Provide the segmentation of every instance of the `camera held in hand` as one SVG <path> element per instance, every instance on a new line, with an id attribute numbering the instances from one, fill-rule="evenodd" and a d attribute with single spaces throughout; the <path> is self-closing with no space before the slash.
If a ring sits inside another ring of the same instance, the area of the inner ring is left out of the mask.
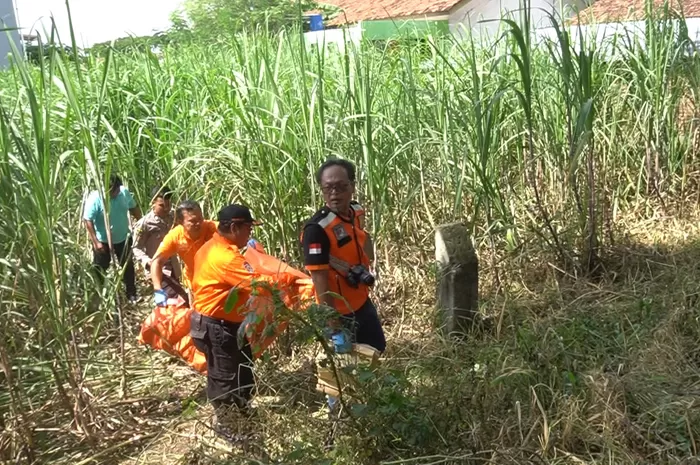
<path id="1" fill-rule="evenodd" d="M 375 281 L 375 277 L 362 265 L 355 265 L 349 269 L 347 274 L 346 279 L 348 283 L 351 287 L 356 288 L 362 283 L 368 286 L 373 286 Z"/>

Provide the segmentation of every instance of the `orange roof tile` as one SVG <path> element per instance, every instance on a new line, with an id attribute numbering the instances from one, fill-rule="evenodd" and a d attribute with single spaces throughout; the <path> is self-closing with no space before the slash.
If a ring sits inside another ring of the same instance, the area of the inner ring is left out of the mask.
<path id="1" fill-rule="evenodd" d="M 632 21 L 644 19 L 645 9 L 645 0 L 598 0 L 594 4 L 580 12 L 580 18 L 575 16 L 570 19 L 570 24 L 579 24 L 602 23 Z M 686 18 L 695 17 L 700 16 L 700 0 L 669 0 L 668 4 L 671 9 L 680 12 L 682 11 Z M 657 11 L 663 10 L 664 0 L 653 0 L 654 6 Z"/>
<path id="2" fill-rule="evenodd" d="M 341 12 L 327 24 L 331 25 L 351 24 L 363 20 L 375 20 L 413 16 L 428 15 L 447 12 L 463 0 L 319 0 L 319 2 L 339 8 Z"/>

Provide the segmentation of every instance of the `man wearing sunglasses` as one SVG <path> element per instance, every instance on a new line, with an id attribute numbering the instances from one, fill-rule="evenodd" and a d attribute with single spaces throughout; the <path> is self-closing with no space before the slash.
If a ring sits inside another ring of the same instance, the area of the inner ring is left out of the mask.
<path id="1" fill-rule="evenodd" d="M 369 270 L 373 254 L 369 235 L 363 228 L 364 211 L 360 205 L 352 200 L 355 192 L 355 167 L 350 161 L 339 159 L 332 159 L 325 162 L 317 171 L 317 179 L 322 191 L 325 204 L 305 225 L 301 237 L 305 267 L 310 272 L 318 302 L 336 310 L 340 315 L 339 319 L 330 322 L 332 336 L 337 352 L 350 351 L 350 342 L 367 344 L 382 352 L 386 349 L 385 337 L 376 308 L 369 296 L 369 292 L 374 283 L 374 277 Z"/>

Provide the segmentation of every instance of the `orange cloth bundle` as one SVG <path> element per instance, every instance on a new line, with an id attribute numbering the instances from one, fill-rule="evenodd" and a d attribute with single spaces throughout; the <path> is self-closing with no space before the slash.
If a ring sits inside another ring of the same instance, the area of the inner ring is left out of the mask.
<path id="1" fill-rule="evenodd" d="M 142 324 L 138 340 L 140 344 L 148 345 L 155 349 L 162 350 L 172 355 L 182 358 L 191 366 L 201 373 L 206 373 L 206 359 L 203 353 L 196 349 L 190 335 L 190 318 L 192 310 L 184 305 L 184 299 L 168 299 L 168 307 L 156 307 Z"/>
<path id="2" fill-rule="evenodd" d="M 246 260 L 256 273 L 270 277 L 277 283 L 275 287 L 281 291 L 281 298 L 286 308 L 292 311 L 304 311 L 315 298 L 312 280 L 304 273 L 271 256 L 254 249 L 248 248 L 245 254 Z M 286 320 L 275 320 L 274 316 L 276 304 L 270 288 L 264 285 L 259 286 L 248 304 L 247 308 L 249 315 L 244 322 L 246 336 L 250 344 L 254 358 L 259 357 L 286 328 L 288 324 Z M 295 283 L 290 285 L 281 283 Z"/>
<path id="3" fill-rule="evenodd" d="M 197 350 L 190 337 L 190 318 L 192 310 L 184 305 L 184 301 L 169 299 L 167 307 L 156 307 L 142 324 L 137 342 L 181 358 L 202 374 L 206 374 L 206 360 L 204 354 Z M 281 298 L 287 308 L 293 311 L 305 311 L 309 304 L 315 301 L 314 289 L 311 279 L 304 273 L 287 265 L 280 260 L 248 246 L 245 253 L 246 260 L 255 273 L 271 278 L 276 283 L 275 287 L 281 291 Z M 287 327 L 287 321 L 274 321 L 275 300 L 269 287 L 260 286 L 248 303 L 248 311 L 252 313 L 243 324 L 246 337 L 250 344 L 254 358 L 258 358 Z"/>

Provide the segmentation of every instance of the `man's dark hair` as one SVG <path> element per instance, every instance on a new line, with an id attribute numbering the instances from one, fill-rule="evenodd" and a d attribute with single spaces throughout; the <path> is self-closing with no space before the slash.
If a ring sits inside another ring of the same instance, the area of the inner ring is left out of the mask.
<path id="1" fill-rule="evenodd" d="M 226 220 L 224 221 L 218 221 L 218 225 L 217 228 L 218 232 L 223 233 L 228 233 L 230 229 L 232 224 L 233 224 L 231 220 Z"/>
<path id="2" fill-rule="evenodd" d="M 117 175 L 115 174 L 111 174 L 110 177 L 110 192 L 115 190 L 122 186 L 122 182 L 121 178 Z"/>
<path id="3" fill-rule="evenodd" d="M 166 186 L 160 187 L 154 187 L 151 191 L 151 200 L 154 201 L 159 198 L 163 198 L 165 200 L 170 200 L 172 196 L 173 192 Z"/>
<path id="4" fill-rule="evenodd" d="M 323 172 L 328 168 L 335 166 L 339 166 L 345 169 L 347 173 L 349 181 L 354 183 L 356 179 L 356 172 L 355 167 L 353 163 L 347 160 L 343 159 L 338 159 L 334 158 L 328 160 L 324 162 L 318 170 L 316 174 L 316 181 L 320 186 Z"/>
<path id="5" fill-rule="evenodd" d="M 175 214 L 176 216 L 176 221 L 180 224 L 184 219 L 184 211 L 191 212 L 197 210 L 201 211 L 201 208 L 197 201 L 187 199 L 183 201 L 177 206 Z"/>

